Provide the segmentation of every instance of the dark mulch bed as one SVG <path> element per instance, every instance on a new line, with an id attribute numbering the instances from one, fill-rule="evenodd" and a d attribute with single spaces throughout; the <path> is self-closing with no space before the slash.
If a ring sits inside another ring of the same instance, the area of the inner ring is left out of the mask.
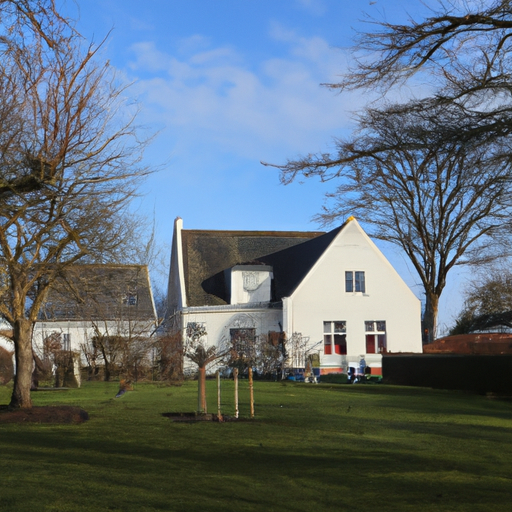
<path id="1" fill-rule="evenodd" d="M 33 407 L 30 409 L 9 409 L 9 407 L 4 405 L 0 405 L 0 424 L 5 423 L 37 423 L 66 424 L 81 423 L 88 420 L 89 416 L 87 412 L 79 407 L 73 406 L 49 406 Z"/>
<path id="2" fill-rule="evenodd" d="M 217 414 L 200 414 L 192 412 L 174 412 L 172 413 L 162 413 L 162 416 L 167 417 L 174 422 L 180 422 L 191 423 L 201 421 L 226 422 L 237 421 L 235 422 L 247 421 L 247 419 L 237 418 L 230 416 L 223 415 L 220 420 Z"/>

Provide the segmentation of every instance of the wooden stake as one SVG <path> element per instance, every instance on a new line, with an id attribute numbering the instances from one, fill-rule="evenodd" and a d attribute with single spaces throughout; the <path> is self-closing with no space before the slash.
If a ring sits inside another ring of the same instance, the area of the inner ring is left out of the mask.
<path id="1" fill-rule="evenodd" d="M 234 377 L 235 397 L 235 418 L 237 418 L 238 420 L 239 415 L 238 394 L 238 369 L 234 367 L 233 373 Z"/>
<path id="2" fill-rule="evenodd" d="M 220 376 L 220 372 L 218 369 L 216 373 L 217 379 L 217 392 L 218 398 L 217 402 L 218 408 L 218 414 L 217 412 L 219 422 L 223 421 L 222 415 L 221 412 L 221 389 Z"/>
<path id="3" fill-rule="evenodd" d="M 248 370 L 249 383 L 250 397 L 250 417 L 254 419 L 254 402 L 253 381 L 253 371 L 251 367 Z"/>

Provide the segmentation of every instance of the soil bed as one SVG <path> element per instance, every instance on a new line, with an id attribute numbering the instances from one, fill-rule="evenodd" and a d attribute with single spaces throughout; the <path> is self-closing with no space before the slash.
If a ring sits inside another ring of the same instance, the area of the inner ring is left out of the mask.
<path id="1" fill-rule="evenodd" d="M 162 413 L 162 416 L 167 417 L 174 422 L 180 422 L 191 423 L 201 421 L 226 422 L 233 422 L 248 421 L 245 419 L 237 418 L 230 416 L 222 415 L 222 418 L 220 420 L 217 414 L 200 414 L 193 412 L 174 412 L 170 413 Z"/>
<path id="2" fill-rule="evenodd" d="M 79 407 L 73 406 L 49 406 L 33 407 L 29 409 L 11 409 L 5 405 L 0 405 L 0 424 L 5 423 L 39 423 L 62 424 L 81 423 L 88 420 L 89 416 L 87 412 Z"/>

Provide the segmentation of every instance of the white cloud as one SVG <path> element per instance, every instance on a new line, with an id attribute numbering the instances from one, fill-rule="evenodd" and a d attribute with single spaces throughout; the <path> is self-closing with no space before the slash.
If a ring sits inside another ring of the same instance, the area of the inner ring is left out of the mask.
<path id="1" fill-rule="evenodd" d="M 300 37 L 281 26 L 273 25 L 271 35 L 275 40 L 282 41 L 286 51 L 286 57 L 267 59 L 251 67 L 242 54 L 229 47 L 211 47 L 201 36 L 195 36 L 184 43 L 188 56 L 167 53 L 148 42 L 135 44 L 132 48 L 135 58 L 131 63 L 131 69 L 140 76 L 136 88 L 144 97 L 144 104 L 152 121 L 165 126 L 176 151 L 190 151 L 190 147 L 200 145 L 247 158 L 269 159 L 320 150 L 349 123 L 348 108 L 354 106 L 354 98 L 337 96 L 318 84 L 334 80 L 344 61 L 342 53 L 331 49 L 325 40 L 317 37 L 311 38 Z"/>

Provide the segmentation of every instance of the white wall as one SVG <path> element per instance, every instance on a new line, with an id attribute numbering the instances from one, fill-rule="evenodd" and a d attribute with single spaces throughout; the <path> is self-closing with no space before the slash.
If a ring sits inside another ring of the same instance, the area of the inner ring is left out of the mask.
<path id="1" fill-rule="evenodd" d="M 281 309 L 256 308 L 251 309 L 221 306 L 200 308 L 202 307 L 186 308 L 182 313 L 182 326 L 185 331 L 188 322 L 202 323 L 207 331 L 206 341 L 209 346 L 216 345 L 219 347 L 226 346 L 230 340 L 230 329 L 235 328 L 255 328 L 257 335 L 266 334 L 270 331 L 281 331 L 282 313 Z M 192 365 L 185 358 L 185 367 Z"/>
<path id="2" fill-rule="evenodd" d="M 422 352 L 421 337 L 420 302 L 409 289 L 355 220 L 351 220 L 338 235 L 291 297 L 292 311 L 286 310 L 285 317 L 288 332 L 300 332 L 304 336 L 309 336 L 312 344 L 323 340 L 323 321 L 347 321 L 347 358 L 351 366 L 358 364 L 360 356 L 366 353 L 365 321 L 386 321 L 387 341 L 387 352 Z M 345 270 L 365 271 L 366 293 L 346 293 L 345 288 Z M 321 356 L 322 365 L 340 366 L 342 359 L 339 355 L 323 355 L 323 343 L 318 346 Z M 365 355 L 367 364 L 380 366 L 381 355 Z"/>
<path id="3" fill-rule="evenodd" d="M 1 347 L 10 352 L 13 352 L 14 350 L 14 343 L 10 339 L 3 337 L 5 336 L 0 336 L 0 347 Z"/>
<path id="4" fill-rule="evenodd" d="M 69 334 L 71 345 L 70 350 L 81 353 L 81 360 L 83 365 L 87 364 L 82 348 L 82 345 L 89 343 L 95 332 L 91 321 L 72 321 L 48 322 L 37 322 L 34 328 L 33 335 L 33 342 L 36 352 L 39 356 L 43 356 L 43 340 L 54 332 L 64 334 Z M 149 321 L 141 322 L 122 322 L 111 321 L 107 322 L 98 322 L 97 325 L 100 332 L 113 335 L 130 336 L 130 331 L 133 336 L 150 335 L 155 327 L 154 323 Z"/>

